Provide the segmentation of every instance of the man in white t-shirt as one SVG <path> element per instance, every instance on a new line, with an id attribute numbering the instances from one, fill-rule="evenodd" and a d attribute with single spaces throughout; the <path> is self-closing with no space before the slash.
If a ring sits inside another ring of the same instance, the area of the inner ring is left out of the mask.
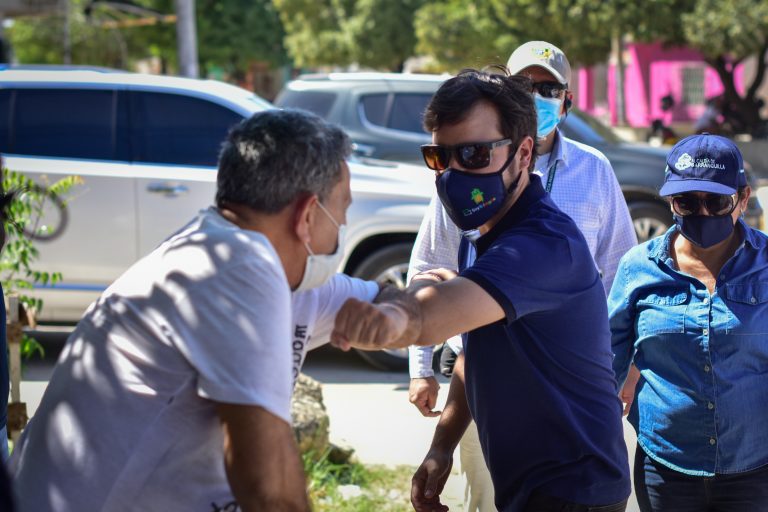
<path id="1" fill-rule="evenodd" d="M 293 384 L 291 291 L 309 290 L 326 282 L 336 271 L 347 207 L 351 200 L 348 168 L 349 140 L 340 129 L 307 112 L 272 110 L 258 113 L 233 128 L 223 146 L 217 180 L 216 207 L 208 208 L 124 273 L 88 310 L 67 342 L 40 405 L 12 456 L 12 469 L 21 512 L 144 511 L 309 511 L 305 482 L 290 423 L 290 398 Z"/>

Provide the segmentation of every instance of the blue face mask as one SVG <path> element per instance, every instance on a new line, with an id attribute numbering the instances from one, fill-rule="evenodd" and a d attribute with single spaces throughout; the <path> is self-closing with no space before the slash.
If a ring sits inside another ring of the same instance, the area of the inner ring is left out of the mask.
<path id="1" fill-rule="evenodd" d="M 562 103 L 562 99 L 546 98 L 535 92 L 534 97 L 537 114 L 537 138 L 543 138 L 550 134 L 556 127 L 563 117 L 560 114 Z"/>
<path id="2" fill-rule="evenodd" d="M 456 225 L 464 232 L 472 231 L 489 221 L 504 205 L 507 195 L 515 189 L 523 172 L 521 172 L 509 187 L 505 187 L 502 174 L 515 156 L 513 154 L 496 173 L 479 174 L 448 168 L 439 175 L 436 180 L 437 192 L 446 212 Z"/>
<path id="3" fill-rule="evenodd" d="M 694 244 L 703 248 L 708 248 L 717 244 L 727 239 L 734 232 L 734 225 L 733 220 L 730 214 L 713 216 L 693 214 L 684 216 L 674 215 L 673 217 L 678 231 L 687 239 Z"/>

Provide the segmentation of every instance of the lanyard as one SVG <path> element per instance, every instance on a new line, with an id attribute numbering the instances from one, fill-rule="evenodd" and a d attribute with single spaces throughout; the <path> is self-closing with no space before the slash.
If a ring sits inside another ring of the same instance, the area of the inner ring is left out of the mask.
<path id="1" fill-rule="evenodd" d="M 553 185 L 556 173 L 557 167 L 557 162 L 555 162 L 550 168 L 548 172 L 548 176 L 547 183 L 545 189 L 547 193 L 550 193 Z"/>

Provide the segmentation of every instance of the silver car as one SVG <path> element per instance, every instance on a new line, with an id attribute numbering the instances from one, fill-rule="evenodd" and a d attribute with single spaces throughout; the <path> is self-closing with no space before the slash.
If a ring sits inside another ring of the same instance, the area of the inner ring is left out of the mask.
<path id="1" fill-rule="evenodd" d="M 44 184 L 72 174 L 83 177 L 84 184 L 72 188 L 67 210 L 68 220 L 60 237 L 38 242 L 40 270 L 63 273 L 63 281 L 53 286 L 37 288 L 34 293 L 45 301 L 40 321 L 55 323 L 76 323 L 89 304 L 120 274 L 214 199 L 217 151 L 229 128 L 249 115 L 274 106 L 246 90 L 216 81 L 91 70 L 54 70 L 0 69 L 0 146 L 7 168 L 23 173 Z M 384 162 L 377 164 L 350 162 L 353 203 L 348 213 L 346 253 L 341 269 L 351 275 L 403 284 L 411 247 L 433 190 L 433 176 L 422 167 Z M 368 353 L 362 355 L 376 366 L 387 369 L 403 369 L 408 361 L 404 353 Z"/>

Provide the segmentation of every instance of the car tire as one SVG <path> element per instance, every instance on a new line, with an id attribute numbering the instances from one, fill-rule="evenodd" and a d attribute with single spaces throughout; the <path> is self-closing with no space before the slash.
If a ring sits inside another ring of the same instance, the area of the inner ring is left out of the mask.
<path id="1" fill-rule="evenodd" d="M 629 211 L 639 243 L 642 243 L 648 240 L 664 234 L 672 224 L 672 217 L 669 209 L 660 203 L 646 202 L 635 202 L 629 204 Z"/>
<path id="2" fill-rule="evenodd" d="M 365 258 L 355 269 L 352 275 L 361 279 L 372 280 L 404 288 L 406 284 L 406 276 L 412 248 L 412 243 L 397 243 L 377 250 Z M 379 351 L 369 351 L 357 350 L 358 354 L 367 362 L 377 369 L 388 371 L 403 371 L 408 369 L 408 349 L 392 349 Z"/>

